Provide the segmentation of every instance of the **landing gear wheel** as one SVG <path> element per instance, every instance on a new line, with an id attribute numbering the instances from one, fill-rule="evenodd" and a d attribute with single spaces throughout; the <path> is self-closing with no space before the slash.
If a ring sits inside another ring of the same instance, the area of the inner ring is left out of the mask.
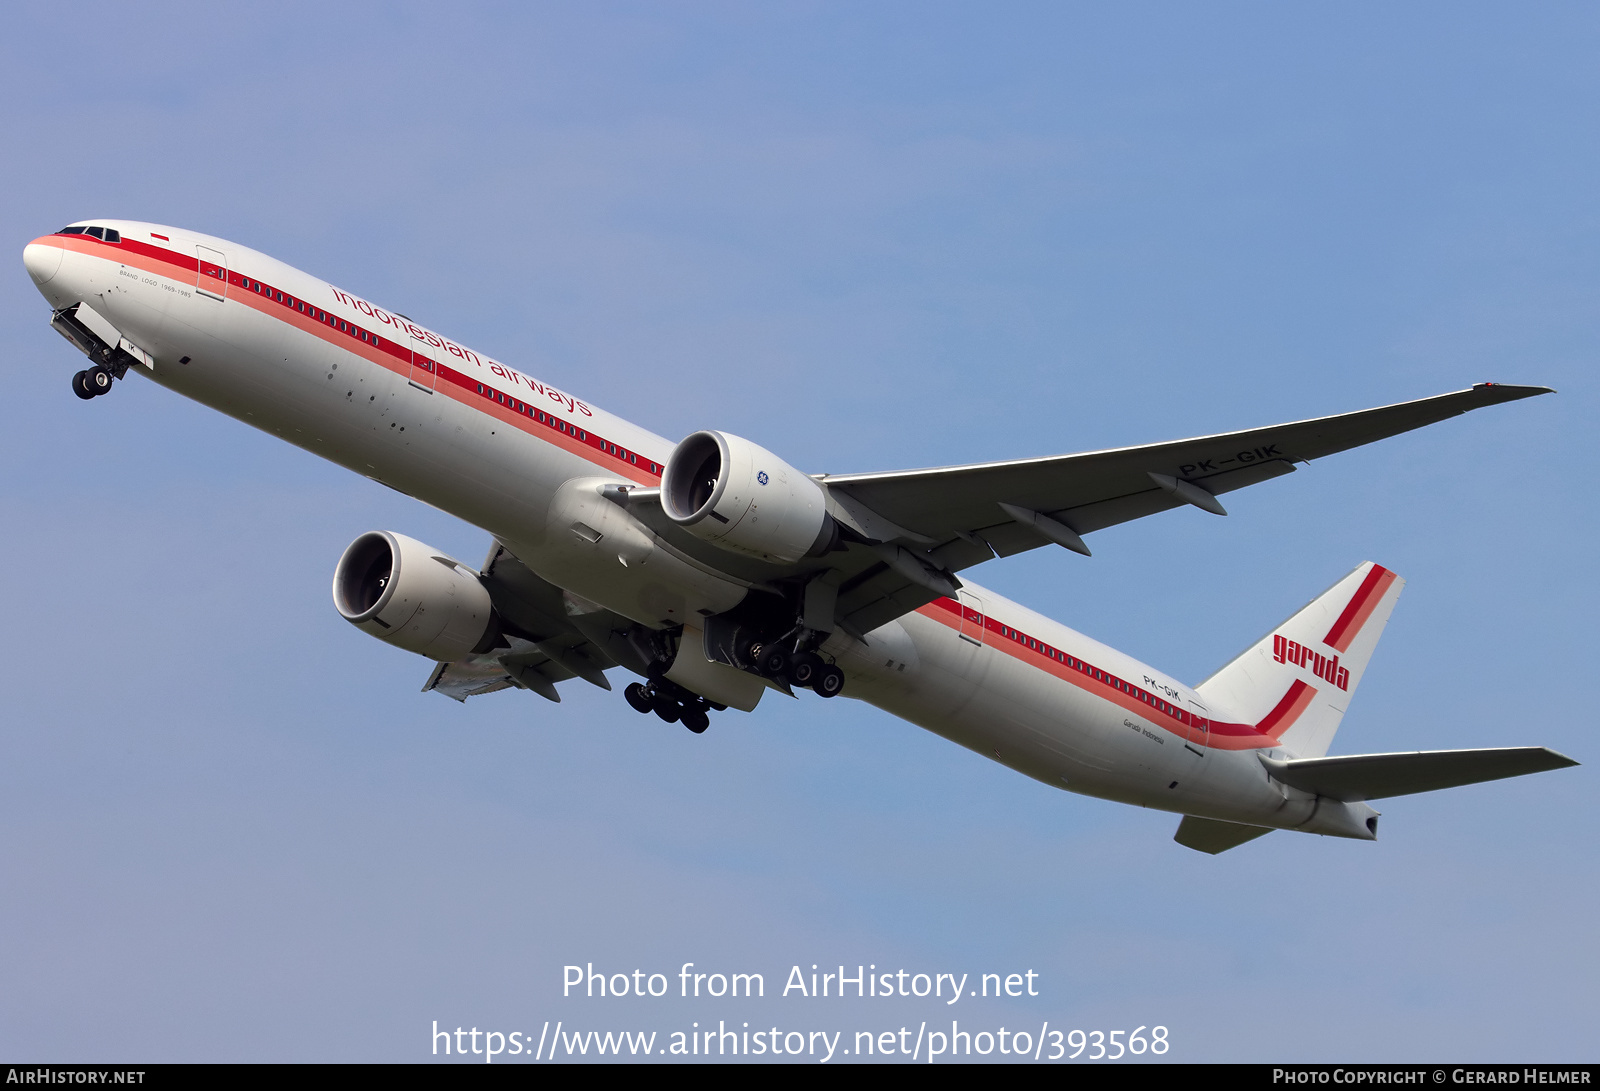
<path id="1" fill-rule="evenodd" d="M 682 714 L 682 710 L 677 702 L 662 696 L 658 696 L 653 705 L 653 709 L 658 717 L 668 723 L 678 722 Z"/>
<path id="2" fill-rule="evenodd" d="M 808 687 L 814 684 L 820 673 L 826 666 L 818 655 L 808 652 L 795 656 L 790 662 L 788 668 L 788 677 L 793 686 Z"/>
<path id="3" fill-rule="evenodd" d="M 625 701 L 636 711 L 642 714 L 647 714 L 654 711 L 654 704 L 645 686 L 639 683 L 633 683 L 626 687 L 624 691 Z"/>
<path id="4" fill-rule="evenodd" d="M 696 734 L 703 733 L 709 727 L 709 717 L 705 711 L 697 708 L 690 708 L 683 711 L 681 721 L 688 730 Z"/>
<path id="5" fill-rule="evenodd" d="M 80 371 L 73 376 L 71 382 L 72 390 L 80 399 L 87 400 L 92 399 L 96 393 L 87 385 L 88 371 Z"/>
<path id="6" fill-rule="evenodd" d="M 812 687 L 819 696 L 826 698 L 831 698 L 838 695 L 843 690 L 845 679 L 843 671 L 835 665 L 824 665 L 818 673 Z"/>
<path id="7" fill-rule="evenodd" d="M 789 663 L 789 657 L 780 648 L 768 648 L 764 649 L 758 661 L 758 668 L 764 675 L 774 678 L 781 678 L 785 676 Z"/>
<path id="8" fill-rule="evenodd" d="M 84 386 L 91 392 L 91 396 L 97 396 L 109 392 L 113 383 L 113 376 L 106 368 L 97 365 L 84 373 Z"/>

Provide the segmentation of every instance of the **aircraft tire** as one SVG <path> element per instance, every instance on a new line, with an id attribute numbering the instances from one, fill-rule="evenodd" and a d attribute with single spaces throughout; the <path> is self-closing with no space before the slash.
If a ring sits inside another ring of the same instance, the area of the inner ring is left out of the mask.
<path id="1" fill-rule="evenodd" d="M 94 391 L 87 385 L 88 371 L 82 370 L 73 376 L 71 383 L 72 389 L 76 396 L 84 400 L 92 399 L 95 395 Z"/>
<path id="2" fill-rule="evenodd" d="M 770 648 L 763 651 L 758 665 L 761 673 L 773 678 L 784 678 L 789 664 L 789 658 L 780 648 Z"/>
<path id="3" fill-rule="evenodd" d="M 788 678 L 792 685 L 806 687 L 813 685 L 825 665 L 818 655 L 808 652 L 794 657 L 790 662 L 788 668 Z"/>
<path id="4" fill-rule="evenodd" d="M 835 665 L 828 664 L 821 668 L 812 687 L 819 696 L 826 698 L 831 698 L 841 693 L 844 686 L 845 679 L 843 671 Z"/>
<path id="5" fill-rule="evenodd" d="M 626 687 L 624 691 L 625 701 L 636 711 L 642 714 L 647 714 L 654 711 L 654 704 L 645 686 L 639 683 L 633 683 Z"/>
<path id="6" fill-rule="evenodd" d="M 668 723 L 678 722 L 682 714 L 682 710 L 678 703 L 668 698 L 657 697 L 653 706 L 653 710 L 659 718 Z"/>
<path id="7" fill-rule="evenodd" d="M 113 377 L 109 371 L 103 367 L 97 365 L 85 372 L 84 387 L 89 390 L 92 396 L 97 396 L 109 392 L 113 383 Z"/>
<path id="8" fill-rule="evenodd" d="M 700 709 L 686 709 L 682 715 L 682 723 L 690 732 L 698 734 L 703 733 L 709 726 L 709 718 L 706 712 Z"/>

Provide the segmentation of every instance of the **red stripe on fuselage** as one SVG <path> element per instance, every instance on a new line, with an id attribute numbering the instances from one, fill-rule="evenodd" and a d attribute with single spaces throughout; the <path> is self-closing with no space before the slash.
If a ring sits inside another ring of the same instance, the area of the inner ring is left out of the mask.
<path id="1" fill-rule="evenodd" d="M 1164 697 L 1139 687 L 1078 657 L 990 617 L 983 616 L 984 645 L 1136 714 L 1183 740 L 1213 749 L 1232 750 L 1271 748 L 1304 711 L 1317 691 L 1297 679 L 1279 704 L 1257 725 L 1211 720 L 1180 708 Z M 919 608 L 917 612 L 952 629 L 961 630 L 964 608 L 953 599 L 939 598 Z M 972 616 L 965 623 L 974 626 Z"/>
<path id="2" fill-rule="evenodd" d="M 527 401 L 435 359 L 418 354 L 435 378 L 433 390 L 639 484 L 659 483 L 661 471 L 654 460 Z M 411 345 L 386 338 L 358 321 L 234 270 L 228 270 L 227 280 L 205 285 L 207 291 L 224 293 L 227 302 L 240 303 L 410 380 L 414 355 Z M 188 275 L 181 280 L 188 287 L 199 282 L 200 268 L 198 258 L 124 236 L 120 243 L 109 243 L 85 234 L 44 236 L 35 242 L 105 259 L 172 279 L 173 269 Z M 316 318 L 319 311 L 333 321 Z"/>

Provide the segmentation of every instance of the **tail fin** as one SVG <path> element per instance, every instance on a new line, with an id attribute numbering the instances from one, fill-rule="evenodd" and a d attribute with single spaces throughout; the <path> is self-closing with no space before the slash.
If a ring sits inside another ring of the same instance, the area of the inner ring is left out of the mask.
<path id="1" fill-rule="evenodd" d="M 1405 581 L 1375 563 L 1367 561 L 1196 688 L 1206 703 L 1215 705 L 1212 716 L 1224 712 L 1242 716 L 1245 722 L 1275 736 L 1300 758 L 1324 757 L 1375 648 Z"/>

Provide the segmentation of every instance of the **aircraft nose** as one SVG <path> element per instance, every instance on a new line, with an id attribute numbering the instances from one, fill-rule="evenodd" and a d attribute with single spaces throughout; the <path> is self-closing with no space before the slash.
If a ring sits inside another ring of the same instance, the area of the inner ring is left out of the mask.
<path id="1" fill-rule="evenodd" d="M 37 242 L 33 242 L 25 246 L 23 257 L 27 272 L 36 285 L 42 287 L 54 278 L 60 267 L 62 259 L 62 251 L 58 247 Z"/>

